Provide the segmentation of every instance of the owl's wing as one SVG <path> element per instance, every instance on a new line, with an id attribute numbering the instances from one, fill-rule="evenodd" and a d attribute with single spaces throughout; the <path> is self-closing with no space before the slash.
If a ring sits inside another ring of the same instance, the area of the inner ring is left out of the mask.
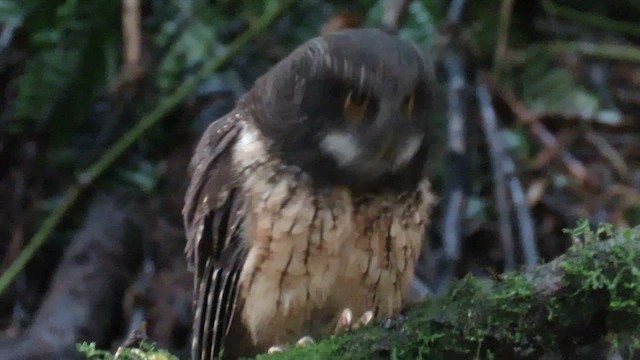
<path id="1" fill-rule="evenodd" d="M 245 252 L 242 245 L 240 228 L 243 216 L 242 199 L 238 177 L 239 172 L 234 169 L 232 159 L 232 150 L 240 132 L 241 126 L 234 112 L 212 123 L 204 133 L 194 153 L 190 167 L 191 181 L 186 194 L 183 216 L 187 238 L 186 253 L 190 265 L 194 270 L 194 312 L 192 354 L 192 359 L 208 359 L 216 357 L 220 352 L 231 322 L 236 302 L 239 276 L 245 257 Z"/>

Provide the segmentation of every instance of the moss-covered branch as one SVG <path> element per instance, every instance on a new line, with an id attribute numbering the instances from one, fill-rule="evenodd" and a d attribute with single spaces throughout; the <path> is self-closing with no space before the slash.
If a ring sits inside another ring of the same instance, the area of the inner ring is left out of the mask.
<path id="1" fill-rule="evenodd" d="M 389 320 L 345 335 L 333 337 L 303 348 L 294 348 L 282 353 L 260 356 L 259 359 L 363 359 L 386 358 L 398 359 L 433 358 L 450 358 L 454 355 L 460 355 L 464 358 L 538 358 L 543 354 L 553 353 L 570 357 L 579 347 L 605 339 L 612 343 L 638 344 L 640 337 L 640 228 L 613 233 L 609 228 L 600 228 L 598 233 L 591 232 L 584 224 L 571 233 L 578 242 L 562 257 L 526 273 L 506 275 L 494 281 L 467 278 L 462 280 L 444 297 L 429 301 L 411 310 L 401 319 Z M 604 234 L 611 238 L 605 241 L 595 241 Z"/>

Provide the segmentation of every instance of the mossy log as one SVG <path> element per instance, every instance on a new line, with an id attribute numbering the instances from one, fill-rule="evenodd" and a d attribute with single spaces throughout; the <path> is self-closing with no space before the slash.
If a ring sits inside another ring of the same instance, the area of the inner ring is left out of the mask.
<path id="1" fill-rule="evenodd" d="M 443 297 L 428 300 L 395 319 L 389 319 L 350 333 L 325 339 L 309 346 L 293 348 L 281 353 L 259 356 L 258 359 L 392 359 L 489 358 L 504 359 L 575 358 L 579 350 L 590 344 L 626 344 L 626 350 L 639 348 L 640 339 L 640 228 L 624 230 L 614 233 L 607 229 L 594 233 L 583 227 L 573 231 L 575 244 L 564 256 L 526 272 L 503 275 L 493 280 L 482 280 L 469 277 L 461 280 Z M 602 241 L 595 240 L 605 232 L 609 239 Z"/>

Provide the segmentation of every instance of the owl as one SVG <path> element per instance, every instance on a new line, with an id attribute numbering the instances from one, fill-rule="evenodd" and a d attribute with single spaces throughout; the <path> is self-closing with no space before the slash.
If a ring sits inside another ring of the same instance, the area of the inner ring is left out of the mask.
<path id="1" fill-rule="evenodd" d="M 434 200 L 425 170 L 430 139 L 429 117 L 434 103 L 434 82 L 432 68 L 415 45 L 377 29 L 351 29 L 328 34 L 306 41 L 259 78 L 230 113 L 212 123 L 199 141 L 190 166 L 190 182 L 186 195 L 183 216 L 187 240 L 186 254 L 194 273 L 194 313 L 192 347 L 192 359 L 231 358 L 254 355 L 275 346 L 284 346 L 306 336 L 321 337 L 332 333 L 341 322 L 350 323 L 352 314 L 363 319 L 382 318 L 396 314 L 406 302 Z"/>

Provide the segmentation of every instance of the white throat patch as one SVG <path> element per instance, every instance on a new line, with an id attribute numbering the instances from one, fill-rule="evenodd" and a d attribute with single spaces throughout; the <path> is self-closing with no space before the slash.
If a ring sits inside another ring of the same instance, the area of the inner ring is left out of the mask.
<path id="1" fill-rule="evenodd" d="M 333 156 L 339 165 L 344 165 L 354 161 L 362 152 L 361 147 L 357 139 L 351 134 L 337 131 L 328 134 L 321 140 L 320 147 L 322 151 Z"/>

